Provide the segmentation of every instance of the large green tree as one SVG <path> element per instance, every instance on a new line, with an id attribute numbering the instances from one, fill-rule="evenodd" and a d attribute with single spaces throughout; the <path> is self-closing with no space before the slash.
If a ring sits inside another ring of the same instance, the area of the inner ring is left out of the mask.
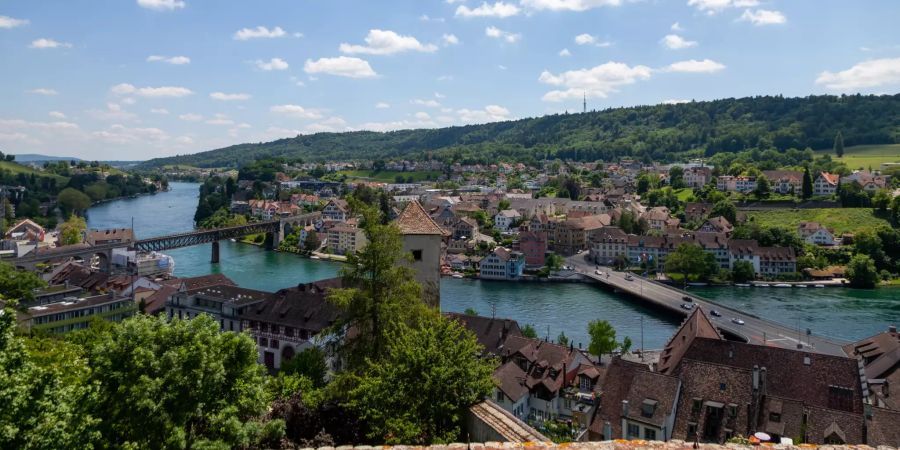
<path id="1" fill-rule="evenodd" d="M 58 204 L 62 207 L 65 212 L 74 213 L 80 213 L 86 211 L 91 205 L 91 199 L 87 195 L 80 191 L 71 187 L 67 187 L 58 194 L 57 200 Z"/>
<path id="2" fill-rule="evenodd" d="M 421 286 L 415 281 L 413 270 L 400 263 L 411 256 L 403 252 L 400 232 L 395 224 L 382 224 L 380 210 L 353 200 L 351 204 L 354 211 L 362 216 L 361 224 L 368 242 L 364 248 L 347 256 L 347 264 L 340 270 L 344 287 L 329 291 L 329 300 L 342 310 L 343 314 L 333 327 L 336 331 L 353 329 L 353 333 L 343 339 L 340 351 L 352 369 L 366 367 L 363 363 L 366 358 L 380 358 L 385 350 L 388 337 L 397 332 L 397 327 L 409 322 L 423 312 L 425 307 L 421 297 Z"/>
<path id="3" fill-rule="evenodd" d="M 376 442 L 388 444 L 419 444 L 458 442 L 461 438 L 461 428 L 467 408 L 485 398 L 491 392 L 494 361 L 475 356 L 483 353 L 483 349 L 474 336 L 456 321 L 442 317 L 436 311 L 425 311 L 413 325 L 402 324 L 395 328 L 395 333 L 389 338 L 382 360 L 369 360 L 369 365 L 351 393 L 351 405 L 371 427 L 370 438 Z"/>
<path id="4" fill-rule="evenodd" d="M 836 156 L 840 159 L 844 154 L 844 142 L 842 132 L 838 131 L 834 139 L 833 149 Z"/>
<path id="5" fill-rule="evenodd" d="M 715 203 L 710 212 L 710 217 L 722 216 L 732 224 L 736 224 L 737 209 L 733 202 L 728 199 L 724 199 Z"/>
<path id="6" fill-rule="evenodd" d="M 72 245 L 81 243 L 84 238 L 84 234 L 87 228 L 86 222 L 84 218 L 72 214 L 67 221 L 60 225 L 60 243 L 63 245 Z"/>
<path id="7" fill-rule="evenodd" d="M 850 280 L 850 286 L 858 288 L 873 288 L 878 282 L 878 273 L 875 264 L 871 258 L 864 254 L 857 254 L 852 258 L 847 266 L 846 271 L 847 278 Z"/>
<path id="8" fill-rule="evenodd" d="M 34 300 L 34 290 L 42 288 L 48 285 L 38 276 L 32 272 L 18 270 L 10 264 L 4 262 L 0 262 L 0 300 L 4 299 L 13 301 Z"/>
<path id="9" fill-rule="evenodd" d="M 588 323 L 588 333 L 590 337 L 590 342 L 588 348 L 588 352 L 599 357 L 604 354 L 608 354 L 614 351 L 619 345 L 616 340 L 616 332 L 613 326 L 607 320 L 595 320 Z"/>
<path id="10" fill-rule="evenodd" d="M 748 261 L 736 261 L 733 266 L 731 276 L 732 274 L 732 280 L 736 283 L 745 283 L 755 278 L 755 271 L 752 263 Z"/>
<path id="11" fill-rule="evenodd" d="M 265 410 L 263 369 L 257 362 L 257 349 L 252 339 L 246 334 L 220 332 L 218 323 L 205 314 L 190 320 L 174 320 L 140 315 L 125 321 L 87 342 L 92 345 L 87 349 L 92 370 L 88 383 L 97 386 L 97 396 L 90 408 L 104 419 L 98 426 L 104 440 L 112 447 L 160 449 L 164 448 L 231 447 L 251 444 L 259 427 L 252 420 Z"/>
<path id="12" fill-rule="evenodd" d="M 808 166 L 804 170 L 802 185 L 802 198 L 806 199 L 810 198 L 813 194 L 813 180 L 810 172 Z"/>
<path id="13" fill-rule="evenodd" d="M 666 257 L 665 264 L 666 272 L 683 274 L 685 284 L 690 276 L 703 280 L 707 279 L 712 275 L 718 272 L 718 266 L 713 254 L 705 251 L 702 247 L 696 244 L 688 243 L 682 243 L 677 249 Z"/>

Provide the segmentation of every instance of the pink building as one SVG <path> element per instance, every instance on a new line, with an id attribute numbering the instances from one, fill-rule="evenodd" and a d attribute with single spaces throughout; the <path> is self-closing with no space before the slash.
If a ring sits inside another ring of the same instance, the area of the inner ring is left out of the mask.
<path id="1" fill-rule="evenodd" d="M 545 256 L 548 249 L 547 237 L 546 233 L 538 231 L 524 231 L 519 234 L 518 245 L 518 250 L 525 255 L 525 264 L 527 268 L 539 268 L 544 266 L 545 262 Z"/>

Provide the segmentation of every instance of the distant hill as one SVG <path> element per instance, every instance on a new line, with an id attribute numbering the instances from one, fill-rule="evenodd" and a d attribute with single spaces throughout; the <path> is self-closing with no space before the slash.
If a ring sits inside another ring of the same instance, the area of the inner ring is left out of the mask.
<path id="1" fill-rule="evenodd" d="M 81 159 L 74 157 L 62 157 L 45 155 L 37 154 L 15 154 L 15 160 L 19 162 L 26 163 L 30 162 L 57 161 L 82 161 Z"/>
<path id="2" fill-rule="evenodd" d="M 199 167 L 238 167 L 257 159 L 268 157 L 302 158 L 307 161 L 327 160 L 420 159 L 431 157 L 460 162 L 481 162 L 541 160 L 545 157 L 582 160 L 613 160 L 626 156 L 666 161 L 688 156 L 702 157 L 721 152 L 734 152 L 752 148 L 800 149 L 811 148 L 815 150 L 831 148 L 835 134 L 841 130 L 846 146 L 900 143 L 900 95 L 857 96 L 812 96 L 800 98 L 773 96 L 718 100 L 669 105 L 624 107 L 577 114 L 559 114 L 503 122 L 432 129 L 373 132 L 367 131 L 305 135 L 263 143 L 247 143 L 194 154 L 149 160 L 137 167 L 146 169 L 178 164 Z"/>

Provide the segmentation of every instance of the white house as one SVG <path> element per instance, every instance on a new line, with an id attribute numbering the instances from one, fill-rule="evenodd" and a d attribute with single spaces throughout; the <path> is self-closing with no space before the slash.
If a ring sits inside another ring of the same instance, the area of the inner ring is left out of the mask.
<path id="1" fill-rule="evenodd" d="M 833 233 L 827 228 L 816 222 L 801 222 L 798 228 L 798 232 L 804 241 L 811 244 L 826 246 L 830 246 L 835 244 L 835 238 Z"/>
<path id="2" fill-rule="evenodd" d="M 826 172 L 820 172 L 816 177 L 813 184 L 813 196 L 830 196 L 835 194 L 839 183 L 840 175 Z"/>
<path id="3" fill-rule="evenodd" d="M 500 212 L 494 216 L 494 227 L 501 231 L 509 231 L 510 227 L 516 222 L 521 219 L 522 216 L 517 210 L 511 209 L 500 211 Z"/>

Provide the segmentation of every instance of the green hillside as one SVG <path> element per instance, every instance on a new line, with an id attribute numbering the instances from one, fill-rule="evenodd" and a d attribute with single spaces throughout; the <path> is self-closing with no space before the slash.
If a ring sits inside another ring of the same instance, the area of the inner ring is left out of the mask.
<path id="1" fill-rule="evenodd" d="M 708 156 L 720 152 L 734 152 L 754 148 L 785 150 L 791 148 L 830 149 L 837 131 L 843 132 L 845 146 L 900 143 L 900 95 L 884 96 L 815 96 L 796 98 L 773 96 L 686 103 L 682 104 L 628 107 L 576 114 L 560 114 L 503 122 L 433 129 L 374 132 L 319 133 L 288 138 L 266 143 L 242 144 L 195 154 L 149 160 L 139 168 L 155 168 L 175 164 L 203 167 L 237 167 L 257 159 L 269 157 L 301 158 L 308 161 L 395 158 L 419 159 L 433 157 L 449 161 L 468 162 L 526 161 L 553 157 L 582 160 L 613 160 L 626 156 L 665 161 L 688 156 Z"/>
<path id="2" fill-rule="evenodd" d="M 844 155 L 842 158 L 835 158 L 832 149 L 819 151 L 817 154 L 830 154 L 834 158 L 845 163 L 849 169 L 867 169 L 870 167 L 874 170 L 878 170 L 882 163 L 886 163 L 893 162 L 900 163 L 900 144 L 886 144 L 884 145 L 864 145 L 849 147 L 845 148 Z"/>
<path id="3" fill-rule="evenodd" d="M 33 174 L 38 177 L 42 177 L 53 178 L 57 180 L 57 184 L 61 186 L 65 185 L 68 181 L 68 178 L 53 174 L 42 172 L 14 162 L 6 161 L 0 161 L 0 170 L 6 170 L 16 175 L 23 173 L 29 176 Z"/>

